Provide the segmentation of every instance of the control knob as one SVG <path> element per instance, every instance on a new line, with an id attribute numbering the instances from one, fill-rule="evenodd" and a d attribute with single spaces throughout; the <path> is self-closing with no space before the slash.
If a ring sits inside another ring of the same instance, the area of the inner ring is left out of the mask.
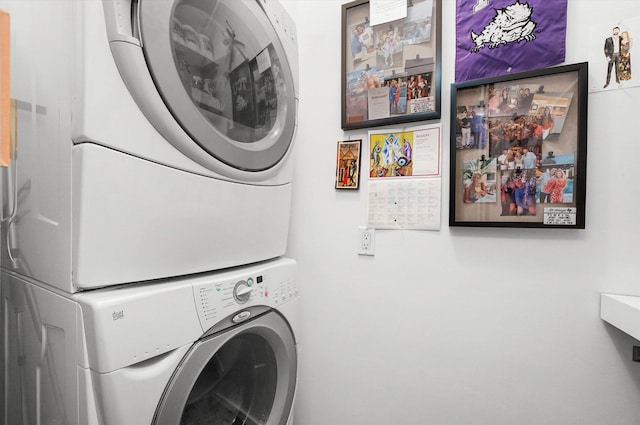
<path id="1" fill-rule="evenodd" d="M 242 280 L 237 282 L 234 288 L 233 293 L 234 298 L 238 304 L 242 304 L 246 303 L 250 298 L 252 289 L 253 289 L 251 285 L 246 281 Z"/>

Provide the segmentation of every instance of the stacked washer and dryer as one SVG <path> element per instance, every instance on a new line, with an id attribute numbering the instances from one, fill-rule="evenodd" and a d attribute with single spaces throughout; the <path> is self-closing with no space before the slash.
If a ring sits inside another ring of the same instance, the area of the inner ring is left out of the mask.
<path id="1" fill-rule="evenodd" d="M 11 17 L 11 95 L 15 100 L 16 150 L 11 166 L 2 170 L 1 270 L 3 383 L 0 389 L 2 424 L 136 425 L 141 424 L 291 424 L 300 346 L 299 303 L 295 261 L 284 258 L 290 217 L 292 164 L 291 153 L 296 127 L 298 96 L 297 44 L 295 25 L 276 0 L 0 0 L 0 5 Z"/>

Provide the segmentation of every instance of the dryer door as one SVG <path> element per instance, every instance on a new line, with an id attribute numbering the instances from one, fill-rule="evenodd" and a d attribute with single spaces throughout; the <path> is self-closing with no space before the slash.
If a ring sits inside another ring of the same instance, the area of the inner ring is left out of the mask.
<path id="1" fill-rule="evenodd" d="M 193 146 L 180 146 L 186 143 L 198 145 L 206 155 L 236 169 L 254 171 L 263 171 L 275 166 L 285 156 L 293 139 L 296 122 L 296 103 L 293 71 L 285 50 L 274 25 L 259 1 L 215 0 L 178 0 L 174 1 L 138 0 L 138 8 L 132 3 L 139 16 L 133 16 L 132 34 L 140 38 L 143 55 L 157 91 L 176 121 L 190 137 L 188 143 L 158 129 L 172 143 L 182 151 L 193 152 Z M 144 95 L 134 88 L 138 84 L 137 80 L 149 76 L 127 75 L 121 72 L 134 97 Z M 158 123 L 161 117 L 150 117 L 151 123 Z M 140 106 L 145 104 L 145 99 L 136 99 Z M 147 116 L 154 114 L 153 110 L 145 110 Z M 140 24 L 138 36 L 135 25 Z M 127 64 L 118 64 L 120 70 Z"/>
<path id="2" fill-rule="evenodd" d="M 215 334 L 196 343 L 183 360 L 166 389 L 154 419 L 154 425 L 167 425 L 205 423 L 260 425 L 285 425 L 291 412 L 296 383 L 297 361 L 294 338 L 287 322 L 277 312 L 270 312 L 252 321 L 227 331 Z"/>

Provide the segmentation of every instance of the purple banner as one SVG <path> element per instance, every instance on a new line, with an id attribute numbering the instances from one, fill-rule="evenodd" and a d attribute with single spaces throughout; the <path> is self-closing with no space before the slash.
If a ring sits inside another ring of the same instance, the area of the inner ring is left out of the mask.
<path id="1" fill-rule="evenodd" d="M 543 68 L 564 62 L 565 58 L 567 0 L 473 0 L 457 0 L 456 45 L 456 82 L 508 74 Z"/>

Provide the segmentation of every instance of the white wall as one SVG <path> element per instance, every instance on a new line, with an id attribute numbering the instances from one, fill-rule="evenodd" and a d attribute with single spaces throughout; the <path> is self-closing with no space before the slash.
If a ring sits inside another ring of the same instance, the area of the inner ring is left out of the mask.
<path id="1" fill-rule="evenodd" d="M 586 230 L 448 228 L 448 177 L 443 173 L 442 229 L 438 232 L 408 231 L 376 231 L 376 254 L 374 258 L 356 255 L 356 227 L 366 224 L 366 174 L 359 192 L 334 191 L 336 141 L 366 137 L 366 131 L 343 132 L 340 127 L 340 38 L 341 4 L 339 0 L 284 0 L 285 6 L 298 22 L 300 48 L 301 102 L 295 161 L 295 189 L 289 255 L 299 262 L 299 281 L 304 297 L 304 348 L 296 415 L 298 425 L 487 424 L 640 424 L 640 364 L 631 362 L 632 346 L 640 343 L 599 319 L 599 292 L 640 295 L 638 236 L 640 232 L 640 191 L 636 188 L 640 140 L 637 129 L 640 118 L 640 88 L 590 94 L 589 103 L 588 181 Z M 591 25 L 640 14 L 638 0 L 570 0 L 566 64 L 588 60 L 588 30 Z M 448 171 L 449 87 L 453 80 L 455 48 L 455 0 L 443 0 L 443 167 Z M 640 77 L 640 49 L 636 69 Z"/>

